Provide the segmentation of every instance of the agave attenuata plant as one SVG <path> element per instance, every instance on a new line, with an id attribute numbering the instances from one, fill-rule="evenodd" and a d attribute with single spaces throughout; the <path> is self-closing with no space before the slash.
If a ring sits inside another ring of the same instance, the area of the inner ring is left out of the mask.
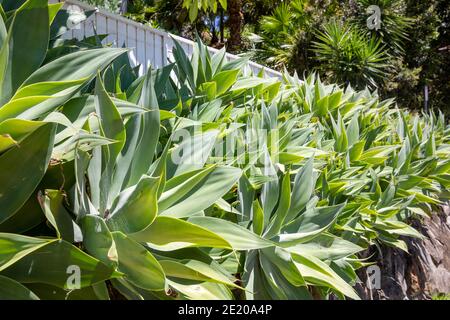
<path id="1" fill-rule="evenodd" d="M 59 39 L 68 14 L 57 14 L 62 5 L 49 5 L 45 0 L 29 0 L 1 10 L 0 21 L 0 279 L 0 299 L 263 299 L 358 298 L 353 286 L 357 280 L 355 270 L 373 262 L 361 259 L 359 253 L 373 245 L 385 245 L 407 250 L 403 236 L 422 237 L 408 222 L 430 214 L 449 197 L 450 167 L 450 129 L 442 113 L 416 114 L 398 108 L 393 100 L 381 100 L 374 92 L 324 83 L 314 74 L 301 81 L 297 75 L 284 74 L 282 79 L 268 79 L 247 71 L 245 58 L 227 62 L 224 49 L 212 55 L 202 43 L 198 42 L 191 58 L 175 43 L 173 61 L 159 69 L 150 69 L 141 77 L 130 64 L 126 50 L 101 46 L 102 34 L 80 41 Z M 37 21 L 31 29 L 25 22 L 31 17 Z M 20 41 L 26 33 L 28 41 Z"/>

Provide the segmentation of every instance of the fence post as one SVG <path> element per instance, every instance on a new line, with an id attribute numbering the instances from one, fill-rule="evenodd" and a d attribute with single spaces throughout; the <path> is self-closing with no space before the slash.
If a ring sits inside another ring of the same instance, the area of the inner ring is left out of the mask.
<path id="1" fill-rule="evenodd" d="M 428 85 L 425 85 L 424 88 L 424 107 L 425 113 L 428 113 L 428 108 L 429 96 Z"/>

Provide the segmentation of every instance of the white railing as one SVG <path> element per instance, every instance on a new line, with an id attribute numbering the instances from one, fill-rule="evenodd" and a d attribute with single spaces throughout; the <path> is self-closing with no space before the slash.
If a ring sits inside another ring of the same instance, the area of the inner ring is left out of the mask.
<path id="1" fill-rule="evenodd" d="M 142 74 L 150 67 L 157 68 L 167 65 L 172 58 L 173 38 L 177 40 L 182 46 L 186 53 L 190 55 L 193 51 L 194 42 L 190 40 L 167 33 L 136 22 L 119 15 L 89 5 L 76 0 L 49 0 L 49 3 L 65 2 L 64 7 L 75 6 L 84 11 L 95 10 L 95 13 L 90 16 L 87 20 L 65 34 L 63 38 L 76 38 L 81 40 L 85 37 L 94 36 L 94 29 L 97 34 L 107 34 L 108 36 L 103 41 L 105 44 L 110 43 L 114 46 L 124 46 L 131 49 L 129 56 L 132 62 L 135 66 L 140 65 L 139 73 Z M 257 75 L 263 69 L 266 77 L 274 77 L 281 78 L 281 73 L 262 66 L 254 62 L 250 61 L 243 71 L 246 73 L 252 72 Z M 228 61 L 237 59 L 237 56 L 227 53 L 226 57 Z M 217 52 L 217 49 L 208 47 L 211 53 Z"/>

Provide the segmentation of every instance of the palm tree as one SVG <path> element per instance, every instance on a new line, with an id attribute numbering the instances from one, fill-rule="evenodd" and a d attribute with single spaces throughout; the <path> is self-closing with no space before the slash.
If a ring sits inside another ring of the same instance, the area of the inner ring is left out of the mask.
<path id="1" fill-rule="evenodd" d="M 228 40 L 228 51 L 237 51 L 241 44 L 241 32 L 243 21 L 242 4 L 242 0 L 228 0 L 228 5 L 227 3 L 228 8 L 229 18 L 228 22 L 229 26 L 230 36 Z"/>
<path id="2" fill-rule="evenodd" d="M 323 26 L 323 31 L 318 31 L 316 35 L 317 40 L 313 41 L 312 50 L 316 55 L 316 58 L 319 63 L 317 68 L 331 81 L 341 83 L 346 83 L 361 89 L 367 86 L 374 88 L 378 87 L 377 82 L 382 83 L 383 79 L 387 74 L 389 67 L 387 62 L 390 57 L 381 42 L 381 40 L 374 37 L 368 37 L 365 32 L 350 25 L 345 23 L 339 23 L 333 20 Z"/>
<path id="3" fill-rule="evenodd" d="M 404 43 L 409 40 L 408 31 L 412 27 L 413 19 L 406 17 L 405 14 L 406 7 L 404 1 L 396 0 L 357 0 L 357 6 L 356 23 L 361 30 L 365 30 L 367 34 L 375 37 L 381 40 L 382 44 L 386 46 L 393 54 L 404 54 Z M 374 5 L 379 7 L 381 12 L 381 28 L 377 29 L 370 29 L 366 27 L 366 20 L 367 18 L 366 9 Z"/>

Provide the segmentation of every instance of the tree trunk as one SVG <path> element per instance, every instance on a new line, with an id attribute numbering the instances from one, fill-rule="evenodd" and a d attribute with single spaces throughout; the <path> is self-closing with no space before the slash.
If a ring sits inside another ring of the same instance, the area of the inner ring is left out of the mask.
<path id="1" fill-rule="evenodd" d="M 120 14 L 126 14 L 128 9 L 128 0 L 121 0 L 120 7 Z"/>
<path id="2" fill-rule="evenodd" d="M 440 212 L 436 213 L 430 218 L 425 218 L 423 222 L 414 221 L 413 226 L 426 237 L 426 239 L 402 238 L 407 244 L 409 253 L 389 247 L 382 247 L 380 251 L 368 250 L 366 256 L 375 255 L 370 261 L 377 261 L 377 265 L 380 269 L 380 288 L 370 289 L 367 284 L 367 274 L 364 269 L 358 270 L 358 275 L 361 281 L 356 287 L 361 298 L 378 300 L 385 299 L 403 300 L 416 299 L 431 299 L 433 295 L 450 293 L 450 207 L 447 203 Z"/>
<path id="3" fill-rule="evenodd" d="M 221 6 L 220 11 L 220 41 L 222 45 L 224 42 L 224 27 L 225 29 L 224 22 L 224 10 Z"/>
<path id="4" fill-rule="evenodd" d="M 217 35 L 215 21 L 215 16 L 214 14 L 210 14 L 211 28 L 211 35 L 212 33 L 211 41 L 210 45 L 213 47 L 217 47 L 217 43 L 219 42 L 219 39 Z"/>
<path id="5" fill-rule="evenodd" d="M 228 40 L 228 50 L 234 52 L 232 51 L 236 51 L 240 48 L 241 42 L 241 32 L 243 21 L 243 15 L 241 10 L 242 8 L 242 0 L 228 0 L 227 9 L 228 7 L 229 18 L 228 23 L 230 31 L 230 36 Z"/>

